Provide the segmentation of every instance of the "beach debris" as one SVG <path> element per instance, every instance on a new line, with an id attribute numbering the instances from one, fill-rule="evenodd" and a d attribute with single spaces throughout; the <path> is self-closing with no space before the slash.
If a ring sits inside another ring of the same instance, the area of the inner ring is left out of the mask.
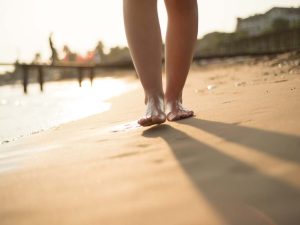
<path id="1" fill-rule="evenodd" d="M 286 79 L 282 79 L 284 80 L 279 80 L 273 82 L 275 83 L 279 83 L 289 81 Z"/>
<path id="2" fill-rule="evenodd" d="M 10 142 L 9 140 L 5 140 L 0 143 L 2 144 L 6 144 Z"/>
<path id="3" fill-rule="evenodd" d="M 40 133 L 44 131 L 44 129 L 38 129 L 40 130 L 33 131 L 29 134 L 31 135 Z"/>
<path id="4" fill-rule="evenodd" d="M 216 88 L 216 85 L 212 84 L 210 85 L 209 86 L 208 84 L 207 89 L 210 91 Z"/>
<path id="5" fill-rule="evenodd" d="M 238 81 L 240 82 L 235 82 L 234 86 L 235 84 L 235 87 L 246 86 L 247 83 L 244 81 Z"/>
<path id="6" fill-rule="evenodd" d="M 204 93 L 206 91 L 202 89 L 195 89 L 194 92 L 198 94 L 200 93 Z"/>
<path id="7" fill-rule="evenodd" d="M 221 103 L 223 104 L 227 104 L 232 102 L 234 101 L 229 100 L 231 101 L 225 101 Z"/>

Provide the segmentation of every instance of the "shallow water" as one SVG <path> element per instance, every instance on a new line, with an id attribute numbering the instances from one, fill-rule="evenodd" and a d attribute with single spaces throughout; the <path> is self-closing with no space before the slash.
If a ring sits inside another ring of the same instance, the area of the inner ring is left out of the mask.
<path id="1" fill-rule="evenodd" d="M 17 138 L 41 131 L 60 124 L 109 110 L 111 105 L 108 100 L 113 97 L 137 88 L 136 82 L 129 82 L 125 79 L 119 79 L 108 77 L 95 79 L 92 88 L 89 81 L 83 81 L 81 89 L 78 85 L 77 81 L 71 81 L 49 82 L 45 84 L 43 93 L 39 92 L 39 84 L 30 84 L 28 88 L 28 95 L 23 95 L 22 85 L 10 86 L 4 86 L 0 87 L 0 143 L 4 144 Z"/>

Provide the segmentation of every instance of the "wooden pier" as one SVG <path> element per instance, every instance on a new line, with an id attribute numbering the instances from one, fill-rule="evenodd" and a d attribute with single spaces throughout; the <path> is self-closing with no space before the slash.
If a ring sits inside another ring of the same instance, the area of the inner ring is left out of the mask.
<path id="1" fill-rule="evenodd" d="M 115 64 L 117 63 L 109 64 L 87 64 L 69 63 L 67 64 L 63 63 L 51 64 L 53 65 L 45 64 L 39 64 L 31 63 L 33 64 L 18 63 L 12 64 L 14 63 L 0 63 L 0 66 L 12 66 L 19 67 L 22 71 L 22 81 L 24 93 L 27 94 L 28 90 L 30 71 L 35 70 L 38 72 L 38 82 L 40 86 L 40 90 L 42 91 L 44 90 L 45 76 L 45 69 L 73 69 L 77 70 L 78 77 L 77 75 L 77 77 L 80 88 L 82 86 L 82 82 L 84 78 L 85 72 L 88 71 L 88 76 L 92 86 L 95 77 L 95 73 L 96 69 L 128 69 L 133 68 L 133 64 L 130 62 L 123 62 L 125 63 L 121 63 Z"/>

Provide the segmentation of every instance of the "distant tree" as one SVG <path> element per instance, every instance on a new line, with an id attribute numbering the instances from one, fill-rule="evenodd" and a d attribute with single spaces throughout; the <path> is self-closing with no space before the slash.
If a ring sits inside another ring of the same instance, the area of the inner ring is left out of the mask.
<path id="1" fill-rule="evenodd" d="M 40 53 L 36 53 L 32 62 L 32 63 L 36 64 L 41 63 L 41 54 Z"/>
<path id="2" fill-rule="evenodd" d="M 110 57 L 113 58 L 117 57 L 122 51 L 122 49 L 118 46 L 111 48 L 109 54 Z"/>
<path id="3" fill-rule="evenodd" d="M 131 60 L 131 59 L 128 47 L 122 47 L 116 46 L 111 48 L 109 53 L 106 55 L 108 63 L 109 62 L 119 62 L 123 61 L 127 62 Z"/>
<path id="4" fill-rule="evenodd" d="M 106 60 L 106 56 L 104 52 L 104 45 L 102 41 L 100 41 L 96 44 L 98 45 L 96 46 L 94 51 L 96 56 L 96 59 L 95 59 L 97 63 L 102 62 L 104 62 Z"/>
<path id="5" fill-rule="evenodd" d="M 66 45 L 64 45 L 63 51 L 65 55 L 64 57 L 64 61 L 71 62 L 75 62 L 77 59 L 77 54 L 72 52 L 68 46 Z"/>
<path id="6" fill-rule="evenodd" d="M 214 51 L 218 50 L 219 46 L 229 43 L 233 41 L 237 38 L 237 34 L 233 33 L 214 32 L 206 34 L 202 39 L 201 39 L 197 41 L 197 50 L 200 51 L 210 51 L 214 52 Z"/>
<path id="7" fill-rule="evenodd" d="M 277 18 L 279 19 L 275 19 L 273 22 L 272 27 L 273 31 L 279 31 L 289 29 L 290 25 L 290 24 L 289 20 L 281 18 Z"/>

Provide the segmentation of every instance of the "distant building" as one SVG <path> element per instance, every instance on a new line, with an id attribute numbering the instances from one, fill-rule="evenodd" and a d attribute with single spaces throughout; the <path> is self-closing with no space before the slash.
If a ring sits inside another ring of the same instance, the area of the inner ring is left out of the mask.
<path id="1" fill-rule="evenodd" d="M 275 21 L 279 22 L 281 25 L 281 27 L 286 25 L 286 29 L 295 27 L 299 27 L 300 23 L 300 7 L 298 8 L 286 8 L 274 7 L 268 11 L 264 14 L 258 14 L 244 19 L 240 18 L 237 19 L 237 23 L 236 32 L 243 33 L 244 33 L 250 36 L 256 36 L 274 29 Z"/>

